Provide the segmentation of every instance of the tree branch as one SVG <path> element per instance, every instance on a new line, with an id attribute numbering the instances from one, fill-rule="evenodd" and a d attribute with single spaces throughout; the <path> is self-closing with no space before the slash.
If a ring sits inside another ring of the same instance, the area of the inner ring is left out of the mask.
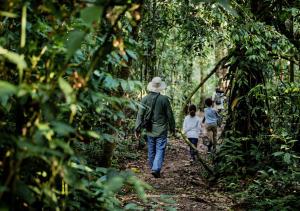
<path id="1" fill-rule="evenodd" d="M 281 55 L 280 54 L 280 58 L 281 58 L 288 61 L 292 62 L 300 66 L 300 63 L 294 59 L 287 56 Z"/>
<path id="2" fill-rule="evenodd" d="M 182 137 L 184 142 L 186 143 L 195 150 L 197 154 L 196 153 L 197 159 L 209 174 L 213 176 L 215 175 L 213 170 L 212 169 L 207 163 L 205 160 L 200 157 L 200 154 L 198 150 L 188 139 L 184 133 L 180 130 L 179 132 Z"/>
<path id="3" fill-rule="evenodd" d="M 233 56 L 233 52 L 235 51 L 233 51 L 225 57 L 220 60 L 207 76 L 200 82 L 198 86 L 194 88 L 194 90 L 190 93 L 188 97 L 182 106 L 181 113 L 180 112 L 179 122 L 181 123 L 183 119 L 184 115 L 185 108 L 188 104 L 191 99 L 194 95 L 205 83 L 213 74 L 223 66 L 224 66 L 229 59 Z"/>

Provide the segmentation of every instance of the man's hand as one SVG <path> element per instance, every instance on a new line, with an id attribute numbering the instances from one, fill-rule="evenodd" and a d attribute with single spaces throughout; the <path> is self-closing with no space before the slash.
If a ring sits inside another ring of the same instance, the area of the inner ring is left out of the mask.
<path id="1" fill-rule="evenodd" d="M 141 136 L 141 133 L 139 131 L 135 131 L 135 133 L 134 134 L 136 139 L 139 140 Z"/>

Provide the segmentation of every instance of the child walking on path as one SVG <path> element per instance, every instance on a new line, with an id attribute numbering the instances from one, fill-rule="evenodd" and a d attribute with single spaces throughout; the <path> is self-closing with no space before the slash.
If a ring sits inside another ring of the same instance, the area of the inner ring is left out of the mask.
<path id="1" fill-rule="evenodd" d="M 207 106 L 204 110 L 204 115 L 203 124 L 205 121 L 206 125 L 206 129 L 208 133 L 209 132 L 211 131 L 213 135 L 212 141 L 213 142 L 209 144 L 208 148 L 208 152 L 211 152 L 211 146 L 213 150 L 213 152 L 215 152 L 217 143 L 217 127 L 218 121 L 220 117 L 217 111 L 212 108 L 213 104 L 213 103 L 212 99 L 208 98 L 205 101 L 205 105 Z"/>
<path id="2" fill-rule="evenodd" d="M 192 104 L 192 105 L 189 106 L 189 115 L 186 116 L 184 120 L 183 126 L 183 130 L 190 142 L 196 147 L 197 147 L 198 141 L 198 139 L 201 133 L 201 121 L 199 117 L 197 116 L 196 115 L 196 106 Z M 194 162 L 196 159 L 196 153 L 197 153 L 191 146 L 190 148 L 190 152 L 191 158 Z"/>

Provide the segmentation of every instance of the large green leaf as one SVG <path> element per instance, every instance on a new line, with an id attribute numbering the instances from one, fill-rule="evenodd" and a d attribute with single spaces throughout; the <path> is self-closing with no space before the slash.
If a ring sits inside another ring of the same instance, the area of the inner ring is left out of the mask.
<path id="1" fill-rule="evenodd" d="M 57 139 L 55 139 L 50 143 L 50 147 L 53 146 L 51 147 L 55 148 L 59 147 L 63 149 L 66 154 L 73 155 L 74 152 L 73 151 L 68 142 L 67 144 L 66 141 Z"/>
<path id="2" fill-rule="evenodd" d="M 15 94 L 17 91 L 17 87 L 14 85 L 6 81 L 0 81 L 0 97 L 11 95 Z"/>
<path id="3" fill-rule="evenodd" d="M 104 80 L 104 84 L 105 88 L 113 90 L 114 89 L 118 89 L 116 88 L 120 85 L 119 84 L 118 80 L 114 79 L 111 75 L 107 75 Z"/>
<path id="4" fill-rule="evenodd" d="M 69 83 L 64 79 L 63 78 L 59 78 L 59 85 L 61 89 L 65 95 L 67 103 L 71 103 L 74 99 L 73 92 L 73 90 Z"/>
<path id="5" fill-rule="evenodd" d="M 23 72 L 26 67 L 27 69 L 27 64 L 24 59 L 24 55 L 20 55 L 16 53 L 15 53 L 3 48 L 0 45 L 0 55 L 4 56 L 7 59 L 11 62 L 17 65 L 17 66 L 19 70 L 19 81 L 20 79 L 20 82 L 23 77 Z"/>
<path id="6" fill-rule="evenodd" d="M 19 16 L 17 14 L 5 11 L 0 11 L 0 16 L 3 16 L 11 18 L 16 18 Z"/>
<path id="7" fill-rule="evenodd" d="M 90 6 L 92 7 L 87 7 L 82 10 L 80 14 L 80 16 L 84 21 L 86 24 L 90 26 L 95 22 L 99 21 L 101 16 L 102 16 L 103 11 L 103 7 L 97 6 Z"/>
<path id="8" fill-rule="evenodd" d="M 135 60 L 137 60 L 137 56 L 135 52 L 131 50 L 128 50 L 127 48 L 126 52 L 129 56 Z"/>
<path id="9" fill-rule="evenodd" d="M 237 13 L 236 10 L 233 9 L 230 4 L 230 1 L 226 0 L 220 0 L 219 2 L 227 11 L 228 12 L 233 16 L 235 16 L 235 17 L 239 15 Z"/>
<path id="10" fill-rule="evenodd" d="M 75 129 L 69 125 L 62 122 L 56 121 L 52 121 L 54 122 L 51 122 L 52 127 L 53 125 L 53 130 L 59 135 L 60 135 L 64 136 L 69 134 L 75 132 Z"/>
<path id="11" fill-rule="evenodd" d="M 67 59 L 69 59 L 81 46 L 82 41 L 83 41 L 85 36 L 85 32 L 77 30 L 75 30 L 70 32 L 66 41 L 67 55 Z"/>

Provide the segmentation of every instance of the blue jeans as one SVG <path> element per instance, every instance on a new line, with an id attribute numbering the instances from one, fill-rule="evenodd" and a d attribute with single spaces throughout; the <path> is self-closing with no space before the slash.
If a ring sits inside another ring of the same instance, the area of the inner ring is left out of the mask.
<path id="1" fill-rule="evenodd" d="M 196 160 L 196 157 L 197 151 L 195 150 L 190 146 L 190 152 L 191 158 L 192 160 Z M 188 138 L 188 139 L 197 149 L 198 138 Z"/>
<path id="2" fill-rule="evenodd" d="M 149 164 L 152 171 L 153 172 L 160 172 L 163 164 L 166 146 L 167 144 L 167 136 L 155 137 L 153 137 L 147 136 L 148 148 L 148 154 Z"/>

